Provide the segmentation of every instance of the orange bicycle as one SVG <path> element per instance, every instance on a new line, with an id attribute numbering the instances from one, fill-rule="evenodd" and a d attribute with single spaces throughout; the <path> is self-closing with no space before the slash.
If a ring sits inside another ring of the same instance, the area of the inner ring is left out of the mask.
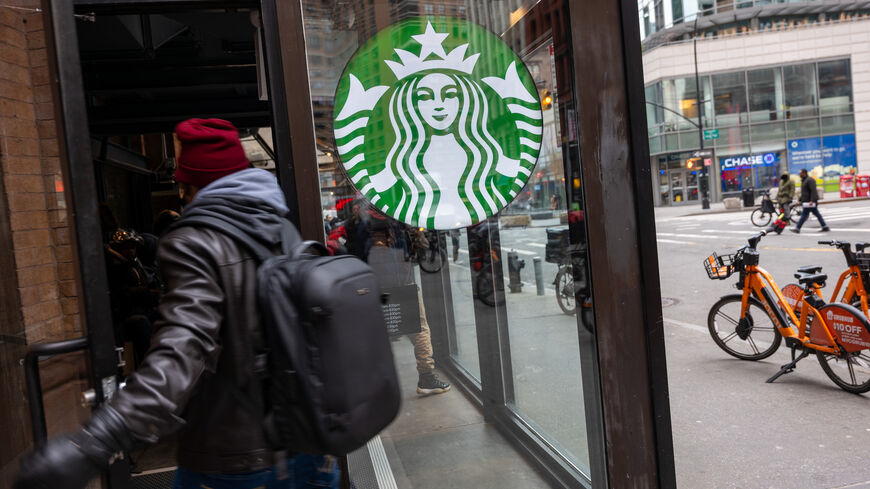
<path id="1" fill-rule="evenodd" d="M 703 262 L 709 278 L 723 280 L 738 272 L 740 277 L 736 286 L 743 293 L 724 296 L 713 305 L 708 315 L 708 329 L 715 343 L 727 353 L 742 360 L 761 360 L 774 354 L 785 338 L 786 345 L 791 349 L 791 362 L 781 366 L 780 370 L 766 381 L 772 382 L 782 375 L 793 371 L 799 361 L 814 351 L 824 372 L 837 385 L 848 392 L 859 393 L 870 391 L 870 321 L 857 309 L 847 303 L 824 303 L 820 290 L 825 284 L 828 276 L 818 273 L 820 267 L 801 267 L 795 275 L 801 286 L 788 287 L 788 296 L 781 291 L 769 273 L 759 266 L 759 254 L 755 247 L 767 232 L 761 232 L 748 239 L 749 244 L 739 249 L 734 254 L 720 256 L 714 253 Z M 794 288 L 799 288 L 800 298 L 793 297 Z"/>
<path id="2" fill-rule="evenodd" d="M 868 306 L 868 289 L 870 289 L 870 253 L 864 253 L 865 248 L 870 247 L 870 243 L 864 242 L 855 242 L 855 253 L 851 249 L 851 244 L 847 242 L 827 240 L 818 242 L 819 244 L 832 246 L 842 250 L 849 268 L 840 275 L 836 286 L 830 298 L 830 302 L 835 302 L 843 285 L 846 285 L 842 295 L 839 301 L 850 304 L 863 311 L 864 315 L 870 317 L 870 306 Z"/>

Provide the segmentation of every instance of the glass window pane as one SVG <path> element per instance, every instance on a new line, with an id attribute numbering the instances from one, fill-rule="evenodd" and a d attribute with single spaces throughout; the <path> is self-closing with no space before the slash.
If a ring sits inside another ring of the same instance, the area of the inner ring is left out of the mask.
<path id="1" fill-rule="evenodd" d="M 783 77 L 787 118 L 792 119 L 817 115 L 817 98 L 815 72 L 815 68 L 813 64 L 805 64 L 803 65 L 795 65 L 783 67 Z"/>
<path id="2" fill-rule="evenodd" d="M 854 117 L 851 113 L 846 115 L 842 115 L 822 118 L 822 133 L 826 135 L 848 133 L 854 132 Z"/>
<path id="3" fill-rule="evenodd" d="M 757 124 L 751 125 L 751 135 L 753 143 L 766 140 L 783 139 L 785 138 L 785 124 L 781 122 L 777 123 Z"/>
<path id="4" fill-rule="evenodd" d="M 851 112 L 852 94 L 852 83 L 850 61 L 849 59 L 818 63 L 819 88 L 820 108 L 822 115 Z"/>
<path id="5" fill-rule="evenodd" d="M 818 136 L 819 134 L 819 123 L 818 119 L 803 119 L 805 120 L 788 121 L 787 126 L 788 134 L 788 138 Z"/>
<path id="6" fill-rule="evenodd" d="M 749 71 L 747 74 L 750 112 L 749 119 L 750 123 L 757 123 L 778 120 L 779 111 L 783 104 L 783 96 L 781 78 L 781 70 L 777 68 Z"/>
<path id="7" fill-rule="evenodd" d="M 692 131 L 681 132 L 679 138 L 680 136 L 680 145 L 681 149 L 685 150 L 690 149 L 698 149 L 700 146 L 699 140 L 700 140 L 697 130 Z"/>
<path id="8" fill-rule="evenodd" d="M 712 140 L 717 148 L 727 148 L 732 154 L 739 151 L 738 149 L 749 145 L 749 127 L 741 127 L 719 128 L 719 139 Z M 716 154 L 721 154 L 718 150 Z"/>
<path id="9" fill-rule="evenodd" d="M 416 55 L 427 48 L 432 58 L 461 49 L 476 66 L 448 74 L 464 87 L 485 86 L 484 77 L 505 76 L 512 53 L 490 45 L 499 42 L 480 33 L 466 40 L 456 38 L 464 31 L 446 17 L 432 17 L 433 37 L 413 19 L 426 12 L 452 14 L 458 2 L 433 1 L 408 8 L 393 8 L 386 2 L 357 2 L 341 12 L 324 9 L 320 0 L 302 0 L 306 38 L 318 38 L 307 45 L 318 165 L 321 175 L 321 201 L 327 213 L 332 244 L 365 260 L 374 269 L 382 288 L 399 302 L 403 326 L 419 325 L 419 333 L 396 334 L 392 346 L 403 393 L 402 413 L 380 436 L 396 449 L 387 452 L 413 487 L 549 487 L 547 483 L 523 456 L 524 447 L 514 445 L 488 422 L 496 412 L 538 432 L 541 452 L 561 464 L 570 461 L 578 478 L 590 475 L 581 363 L 580 322 L 571 304 L 578 295 L 588 296 L 584 226 L 581 220 L 583 205 L 580 182 L 565 182 L 565 164 L 574 164 L 574 175 L 581 174 L 576 150 L 565 156 L 561 145 L 579 144 L 576 105 L 571 105 L 572 84 L 570 43 L 555 45 L 539 34 L 554 30 L 533 1 L 520 2 L 510 11 L 487 2 L 467 2 L 474 26 L 483 25 L 519 54 L 526 69 L 520 72 L 531 95 L 536 89 L 551 96 L 547 104 L 507 102 L 509 97 L 494 89 L 481 88 L 481 99 L 443 90 L 469 117 L 467 126 L 481 133 L 507 121 L 529 133 L 483 142 L 479 156 L 498 146 L 506 159 L 525 161 L 521 143 L 539 148 L 535 166 L 525 187 L 513 189 L 515 200 L 500 213 L 469 231 L 423 231 L 380 213 L 388 197 L 384 191 L 364 198 L 344 174 L 355 165 L 396 178 L 376 184 L 413 197 L 437 187 L 436 206 L 445 204 L 448 191 L 456 192 L 463 172 L 469 172 L 467 165 L 448 177 L 427 169 L 426 183 L 404 170 L 434 161 L 441 146 L 421 144 L 437 137 L 459 149 L 450 155 L 469 156 L 458 141 L 474 145 L 460 128 L 441 128 L 420 114 L 427 92 L 408 91 L 407 104 L 390 105 L 413 83 L 439 83 L 440 67 L 408 65 L 419 72 L 400 77 L 391 63 L 409 62 L 393 51 L 400 46 Z M 564 249 L 556 243 L 557 254 L 543 264 L 545 295 L 537 295 L 533 257 L 547 257 L 548 228 L 570 230 Z M 421 151 L 396 151 L 396 168 L 384 165 L 383 154 L 402 137 L 420 142 Z M 527 263 L 519 271 L 520 289 L 511 293 L 510 250 Z M 434 400 L 417 396 L 438 388 L 431 375 L 437 366 L 437 376 L 455 387 Z M 497 460 L 510 469 L 501 474 L 478 470 L 480 458 Z M 478 406 L 468 399 L 481 397 L 499 400 L 499 406 Z M 417 123 L 413 131 L 388 119 L 396 111 L 399 120 Z M 545 11 L 569 20 L 566 4 Z M 493 178 L 515 178 L 492 165 Z M 372 50 L 350 62 L 360 45 Z M 378 32 L 389 27 L 394 31 L 367 44 Z M 445 471 L 439 453 L 454 457 Z M 485 379 L 503 378 L 504 386 L 480 381 Z M 398 182 L 416 185 L 405 194 Z M 473 395 L 466 397 L 458 390 L 470 387 Z M 500 484 L 511 478 L 521 483 Z M 488 49 L 500 56 L 487 56 Z"/>
<path id="10" fill-rule="evenodd" d="M 665 135 L 666 147 L 666 151 L 674 151 L 679 150 L 679 142 L 678 135 L 674 133 Z"/>
<path id="11" fill-rule="evenodd" d="M 694 127 L 698 117 L 698 102 L 695 77 L 675 79 L 662 81 L 662 104 L 670 110 L 663 113 L 665 123 L 669 127 L 680 129 L 689 129 Z M 704 98 L 704 88 L 702 83 L 701 90 L 701 98 Z"/>
<path id="12" fill-rule="evenodd" d="M 714 109 L 717 126 L 722 126 L 735 125 L 741 122 L 745 122 L 745 115 L 747 111 L 746 86 L 743 72 L 729 73 L 716 75 L 712 75 L 712 79 L 714 102 Z"/>
<path id="13" fill-rule="evenodd" d="M 471 281 L 471 275 L 468 271 L 470 260 L 467 231 L 454 230 L 442 233 L 442 245 L 451 251 L 448 257 L 446 252 L 441 256 L 450 261 L 447 265 L 449 275 L 453 320 L 448 330 L 450 338 L 450 353 L 477 381 L 481 379 L 477 333 L 473 304 L 471 298 L 473 294 L 473 287 Z"/>
<path id="14" fill-rule="evenodd" d="M 662 150 L 661 145 L 661 138 L 657 136 L 649 138 L 649 148 L 651 155 L 659 152 Z"/>

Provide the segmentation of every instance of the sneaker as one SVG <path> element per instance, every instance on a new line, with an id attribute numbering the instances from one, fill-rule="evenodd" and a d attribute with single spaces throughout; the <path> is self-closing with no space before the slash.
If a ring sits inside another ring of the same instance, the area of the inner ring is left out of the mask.
<path id="1" fill-rule="evenodd" d="M 800 233 L 800 229 L 798 228 L 789 228 L 790 231 L 794 233 Z"/>
<path id="2" fill-rule="evenodd" d="M 824 232 L 829 232 L 830 230 L 831 229 L 827 226 L 825 226 L 821 228 L 821 231 Z"/>
<path id="3" fill-rule="evenodd" d="M 444 393 L 450 390 L 451 387 L 449 383 L 440 380 L 435 373 L 429 372 L 431 373 L 420 374 L 417 389 L 417 393 L 422 396 L 426 396 L 440 394 Z"/>

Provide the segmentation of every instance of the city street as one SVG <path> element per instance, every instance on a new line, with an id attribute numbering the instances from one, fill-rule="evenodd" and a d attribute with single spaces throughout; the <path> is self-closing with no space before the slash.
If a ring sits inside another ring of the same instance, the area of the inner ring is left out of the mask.
<path id="1" fill-rule="evenodd" d="M 746 243 L 746 238 L 761 230 L 750 223 L 748 212 L 686 216 L 693 208 L 657 208 L 657 230 L 676 464 L 679 486 L 686 488 L 796 489 L 870 488 L 870 466 L 865 463 L 870 440 L 870 395 L 853 395 L 839 389 L 825 375 L 813 355 L 801 361 L 795 371 L 770 384 L 764 382 L 790 359 L 785 345 L 771 358 L 757 362 L 739 361 L 716 347 L 706 328 L 708 310 L 720 296 L 735 293 L 736 276 L 723 281 L 709 281 L 701 263 L 712 251 L 730 253 Z M 588 464 L 583 416 L 577 416 L 583 405 L 575 317 L 563 314 L 556 303 L 552 282 L 558 266 L 542 262 L 545 296 L 536 296 L 533 259 L 544 256 L 547 227 L 562 227 L 553 219 L 528 228 L 501 229 L 502 256 L 513 249 L 527 263 L 522 271 L 523 291 L 507 294 L 510 340 L 516 410 L 546 433 L 559 433 L 557 442 L 567 448 L 581 468 Z M 820 210 L 833 232 L 823 234 L 812 216 L 799 236 L 788 231 L 763 238 L 759 246 L 761 264 L 782 286 L 793 281 L 794 270 L 800 265 L 821 265 L 830 277 L 824 294 L 829 295 L 846 264 L 840 250 L 817 244 L 819 239 L 870 240 L 870 200 L 822 205 Z M 466 236 L 463 232 L 458 261 L 449 264 L 456 327 L 457 357 L 474 375 L 479 375 Z"/>
<path id="2" fill-rule="evenodd" d="M 667 215 L 675 209 L 662 209 L 657 215 L 658 247 L 666 332 L 668 368 L 677 475 L 680 488 L 870 488 L 870 466 L 865 462 L 870 442 L 870 397 L 853 395 L 839 389 L 826 377 L 815 358 L 807 356 L 793 372 L 768 385 L 765 381 L 790 359 L 784 344 L 774 356 L 758 362 L 741 361 L 727 355 L 714 344 L 705 325 L 710 306 L 722 295 L 735 293 L 736 277 L 721 281 L 708 280 L 701 263 L 713 250 L 728 253 L 747 243 L 744 239 L 758 230 L 749 222 L 749 212 L 676 217 Z M 799 236 L 786 231 L 781 235 L 766 236 L 760 243 L 760 265 L 772 274 L 781 287 L 794 280 L 792 274 L 798 265 L 821 265 L 830 277 L 824 295 L 829 295 L 845 265 L 842 252 L 816 243 L 821 239 L 835 239 L 852 242 L 870 239 L 870 200 L 823 205 L 819 209 L 833 231 L 819 234 L 819 225 L 812 216 Z"/>

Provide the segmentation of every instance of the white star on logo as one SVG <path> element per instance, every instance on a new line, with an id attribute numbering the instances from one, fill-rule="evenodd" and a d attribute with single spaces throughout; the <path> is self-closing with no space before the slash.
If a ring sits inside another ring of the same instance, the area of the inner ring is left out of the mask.
<path id="1" fill-rule="evenodd" d="M 430 21 L 424 33 L 425 34 L 415 35 L 411 37 L 422 45 L 420 57 L 421 60 L 425 60 L 430 54 L 434 53 L 442 58 L 442 59 L 448 57 L 442 45 L 443 41 L 448 37 L 448 33 L 436 33 Z"/>

